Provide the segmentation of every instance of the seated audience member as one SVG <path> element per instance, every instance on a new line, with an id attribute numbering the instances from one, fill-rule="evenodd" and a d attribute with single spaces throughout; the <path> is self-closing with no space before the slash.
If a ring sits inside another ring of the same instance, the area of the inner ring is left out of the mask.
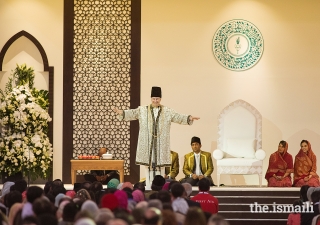
<path id="1" fill-rule="evenodd" d="M 319 207 L 320 195 L 320 191 L 314 191 L 311 195 L 311 200 L 313 204 L 312 204 L 309 206 L 313 208 L 308 210 L 310 211 L 306 212 L 302 212 L 301 215 L 301 225 L 311 225 L 312 221 L 315 216 L 319 215 Z"/>
<path id="2" fill-rule="evenodd" d="M 84 177 L 86 181 L 90 181 L 92 183 L 96 181 L 98 181 L 104 184 L 107 184 L 111 179 L 115 178 L 119 180 L 120 178 L 118 171 L 110 170 L 92 170 L 91 169 L 90 174 L 85 174 Z M 99 157 L 102 157 L 103 154 L 107 153 L 107 149 L 105 148 L 100 148 L 99 153 Z"/>
<path id="3" fill-rule="evenodd" d="M 204 213 L 200 208 L 196 207 L 190 207 L 188 211 L 185 218 L 185 222 L 184 225 L 206 225 L 207 223 L 206 218 Z"/>
<path id="4" fill-rule="evenodd" d="M 293 162 L 292 155 L 287 152 L 288 150 L 288 142 L 281 140 L 278 146 L 278 150 L 272 154 L 270 156 L 269 160 L 269 164 L 265 177 L 268 182 L 268 187 L 292 187 L 291 173 L 293 173 Z"/>
<path id="5" fill-rule="evenodd" d="M 212 180 L 211 175 L 213 171 L 213 164 L 212 160 L 211 153 L 207 152 L 201 150 L 201 141 L 199 137 L 192 137 L 191 141 L 191 145 L 193 152 L 189 153 L 184 156 L 184 160 L 183 173 L 184 173 L 186 177 L 180 181 L 182 182 L 180 183 L 189 183 L 193 186 L 198 186 L 198 182 L 202 179 L 205 178 L 209 180 L 210 181 L 210 185 L 214 185 Z"/>
<path id="6" fill-rule="evenodd" d="M 180 213 L 184 215 L 186 215 L 187 211 L 188 211 L 189 207 L 186 201 L 183 197 L 185 190 L 181 183 L 176 183 L 172 185 L 171 189 L 172 201 L 172 205 L 174 212 Z"/>
<path id="7" fill-rule="evenodd" d="M 164 178 L 167 179 L 171 180 L 171 179 L 175 180 L 175 178 L 179 173 L 179 157 L 177 152 L 171 151 L 170 150 L 171 158 L 171 166 L 169 167 L 165 167 L 165 173 Z"/>
<path id="8" fill-rule="evenodd" d="M 311 187 L 307 185 L 303 185 L 300 189 L 300 198 L 303 202 L 307 202 L 308 200 L 307 195 L 308 189 Z"/>
<path id="9" fill-rule="evenodd" d="M 211 216 L 208 221 L 207 225 L 229 225 L 228 221 L 225 220 L 221 215 L 215 214 Z"/>
<path id="10" fill-rule="evenodd" d="M 199 193 L 192 198 L 190 199 L 196 202 L 200 203 L 201 209 L 206 212 L 210 212 L 210 213 L 214 214 L 218 213 L 219 208 L 219 204 L 218 199 L 213 196 L 208 192 L 210 189 L 210 184 L 208 180 L 209 179 L 201 179 L 199 182 Z"/>
<path id="11" fill-rule="evenodd" d="M 32 207 L 33 202 L 38 198 L 42 197 L 44 194 L 44 193 L 43 189 L 37 186 L 32 186 L 27 189 L 26 197 L 27 201 L 23 206 L 21 215 L 23 219 L 30 216 L 33 216 L 34 214 Z"/>
<path id="12" fill-rule="evenodd" d="M 152 190 L 146 193 L 145 194 L 146 199 L 149 199 L 152 194 L 155 194 L 159 192 L 157 191 L 160 191 L 165 183 L 165 179 L 160 175 L 156 175 L 154 178 L 154 180 L 152 182 L 151 189 Z"/>
<path id="13" fill-rule="evenodd" d="M 313 153 L 310 142 L 306 140 L 302 140 L 300 144 L 301 149 L 295 157 L 294 168 L 294 181 L 293 186 L 298 187 L 300 187 L 304 185 L 308 185 L 311 187 L 316 187 L 320 186 L 319 179 L 319 177 L 316 172 L 316 155 Z"/>
<path id="14" fill-rule="evenodd" d="M 156 208 L 150 207 L 152 208 L 147 208 L 144 213 L 143 219 L 142 220 L 142 224 L 147 225 L 161 225 L 162 223 L 162 214 L 160 210 Z"/>
<path id="15" fill-rule="evenodd" d="M 187 183 L 183 183 L 182 186 L 184 187 L 185 191 L 183 196 L 187 202 L 190 208 L 191 207 L 193 206 L 201 208 L 200 203 L 196 202 L 192 200 L 190 200 L 190 196 L 192 192 L 192 188 L 191 184 Z"/>
<path id="16" fill-rule="evenodd" d="M 300 224 L 301 218 L 300 220 L 301 214 L 297 212 L 293 212 L 289 214 L 287 222 L 287 225 L 300 225 Z M 299 206 L 301 207 L 303 203 L 301 199 L 300 199 L 293 201 L 293 207 Z"/>

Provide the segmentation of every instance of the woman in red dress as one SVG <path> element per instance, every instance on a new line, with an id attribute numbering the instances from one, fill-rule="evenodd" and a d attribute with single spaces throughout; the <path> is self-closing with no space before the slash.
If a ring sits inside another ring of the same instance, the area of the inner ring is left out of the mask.
<path id="1" fill-rule="evenodd" d="M 268 169 L 265 176 L 268 182 L 268 187 L 290 187 L 292 186 L 291 175 L 292 171 L 293 173 L 293 160 L 292 155 L 287 152 L 288 150 L 288 146 L 287 142 L 282 140 L 280 142 L 278 146 L 278 150 L 272 154 L 270 156 Z"/>
<path id="2" fill-rule="evenodd" d="M 306 140 L 302 140 L 300 145 L 301 147 L 300 151 L 298 153 L 295 157 L 294 168 L 294 182 L 293 186 L 298 187 L 300 187 L 304 185 L 308 185 L 312 187 L 316 187 L 320 186 L 319 181 L 319 177 L 316 172 L 316 156 L 313 152 L 311 146 L 311 144 Z"/>

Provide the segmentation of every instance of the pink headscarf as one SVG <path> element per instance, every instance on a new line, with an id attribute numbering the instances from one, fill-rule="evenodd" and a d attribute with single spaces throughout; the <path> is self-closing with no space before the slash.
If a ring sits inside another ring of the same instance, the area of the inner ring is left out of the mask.
<path id="1" fill-rule="evenodd" d="M 137 203 L 141 201 L 144 201 L 145 199 L 144 193 L 140 190 L 136 189 L 138 190 L 135 190 L 132 192 L 133 200 Z"/>
<path id="2" fill-rule="evenodd" d="M 121 190 L 127 187 L 131 189 L 132 190 L 133 190 L 133 186 L 131 182 L 124 182 L 122 186 L 121 185 Z"/>
<path id="3" fill-rule="evenodd" d="M 109 193 L 110 194 L 105 194 L 102 198 L 100 204 L 102 209 L 103 208 L 107 208 L 111 210 L 112 211 L 116 209 L 119 205 L 117 197 L 113 194 Z"/>
<path id="4" fill-rule="evenodd" d="M 120 208 L 127 209 L 128 203 L 128 198 L 126 192 L 122 190 L 117 190 L 114 194 L 117 199 L 118 199 L 119 205 Z"/>

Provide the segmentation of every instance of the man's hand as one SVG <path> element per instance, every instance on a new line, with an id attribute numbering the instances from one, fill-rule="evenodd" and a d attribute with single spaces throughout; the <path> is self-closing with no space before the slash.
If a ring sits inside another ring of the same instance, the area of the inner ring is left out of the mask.
<path id="1" fill-rule="evenodd" d="M 199 175 L 198 179 L 199 177 L 199 181 L 200 180 L 204 178 L 204 175 Z"/>
<path id="2" fill-rule="evenodd" d="M 195 174 L 193 174 L 192 177 L 194 179 L 198 179 L 198 176 Z"/>
<path id="3" fill-rule="evenodd" d="M 113 107 L 113 111 L 118 114 L 121 115 L 123 114 L 123 110 L 119 110 L 116 106 L 114 109 Z"/>
<path id="4" fill-rule="evenodd" d="M 163 177 L 166 179 L 168 179 L 168 176 L 165 174 Z"/>
<path id="5" fill-rule="evenodd" d="M 191 116 L 189 117 L 190 121 L 199 120 L 201 118 L 199 117 L 195 117 Z"/>

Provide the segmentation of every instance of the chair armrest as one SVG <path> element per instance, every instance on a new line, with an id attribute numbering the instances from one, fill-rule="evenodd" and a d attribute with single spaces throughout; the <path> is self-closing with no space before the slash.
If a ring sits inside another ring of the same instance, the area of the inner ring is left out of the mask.
<path id="1" fill-rule="evenodd" d="M 264 150 L 260 149 L 258 149 L 255 153 L 255 157 L 260 160 L 263 160 L 265 158 L 266 154 Z"/>
<path id="2" fill-rule="evenodd" d="M 218 149 L 217 149 L 213 151 L 212 157 L 217 160 L 221 160 L 224 156 L 224 152 L 222 150 Z"/>

